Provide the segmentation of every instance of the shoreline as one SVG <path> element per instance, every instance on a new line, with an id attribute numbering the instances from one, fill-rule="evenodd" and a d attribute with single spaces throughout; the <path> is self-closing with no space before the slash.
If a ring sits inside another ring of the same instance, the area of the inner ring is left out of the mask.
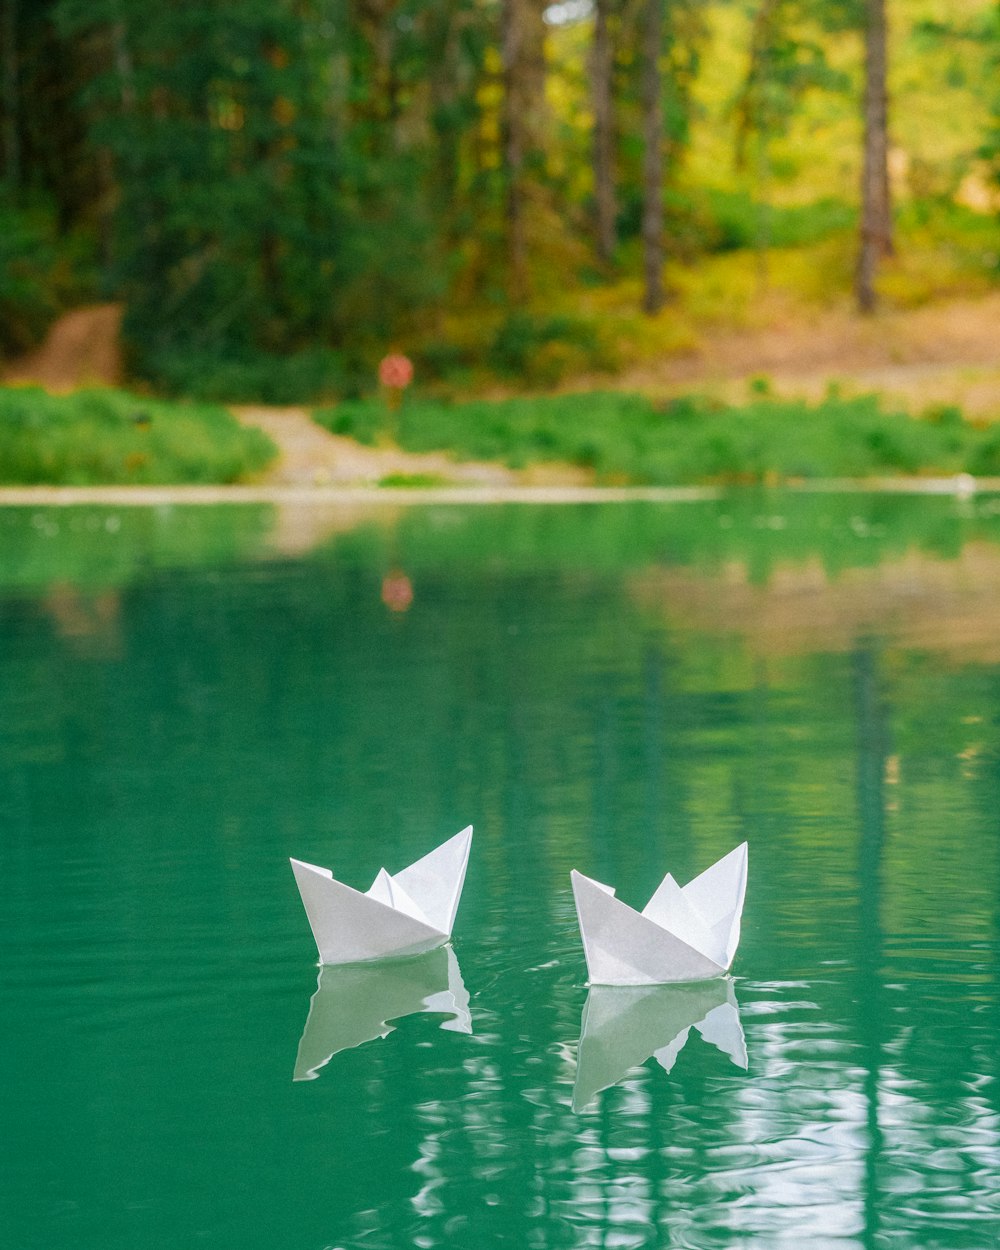
<path id="1" fill-rule="evenodd" d="M 978 478 L 961 475 L 941 478 L 900 477 L 871 479 L 818 479 L 777 485 L 625 487 L 577 486 L 460 485 L 439 487 L 395 487 L 322 485 L 304 486 L 272 485 L 0 486 L 0 507 L 61 507 L 95 505 L 131 507 L 157 507 L 249 504 L 300 505 L 406 505 L 587 504 L 643 502 L 668 504 L 718 499 L 730 491 L 785 491 L 797 493 L 829 493 L 947 495 L 966 500 L 982 495 L 1000 493 L 1000 477 Z"/>

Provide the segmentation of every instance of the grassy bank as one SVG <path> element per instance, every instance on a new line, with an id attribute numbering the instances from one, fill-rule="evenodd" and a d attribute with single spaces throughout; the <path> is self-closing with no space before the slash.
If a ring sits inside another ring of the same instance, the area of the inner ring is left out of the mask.
<path id="1" fill-rule="evenodd" d="M 276 455 L 276 448 L 262 431 L 245 428 L 224 408 L 208 405 L 167 402 L 107 389 L 83 390 L 67 396 L 54 396 L 38 388 L 0 388 L 0 484 L 131 484 L 230 483 L 243 480 L 263 468 Z"/>
<path id="2" fill-rule="evenodd" d="M 370 443 L 394 437 L 406 451 L 449 449 L 463 457 L 498 460 L 517 468 L 538 461 L 568 462 L 592 470 L 598 482 L 643 484 L 775 482 L 805 478 L 964 473 L 988 475 L 1000 474 L 1000 427 L 978 427 L 964 420 L 956 408 L 942 408 L 916 419 L 902 412 L 884 410 L 877 395 L 846 399 L 833 395 L 816 405 L 759 395 L 744 405 L 730 405 L 693 396 L 659 403 L 637 394 L 595 393 L 447 404 L 429 400 L 409 400 L 394 414 L 379 400 L 348 402 L 317 411 L 315 418 L 329 430 Z"/>

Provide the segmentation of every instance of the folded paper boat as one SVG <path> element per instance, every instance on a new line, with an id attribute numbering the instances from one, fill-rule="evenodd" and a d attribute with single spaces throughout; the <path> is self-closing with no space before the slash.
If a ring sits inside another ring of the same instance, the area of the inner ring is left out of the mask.
<path id="1" fill-rule="evenodd" d="M 614 897 L 614 890 L 574 870 L 571 877 L 590 983 L 597 985 L 641 985 L 704 980 L 724 975 L 731 966 L 738 944 L 747 877 L 748 849 L 744 842 L 682 888 L 668 873 L 641 913 Z"/>
<path id="2" fill-rule="evenodd" d="M 394 876 L 382 868 L 368 892 L 360 892 L 333 878 L 330 870 L 294 859 L 290 861 L 322 964 L 345 964 L 420 953 L 444 944 L 450 938 L 467 869 L 473 831 L 471 825 Z"/>

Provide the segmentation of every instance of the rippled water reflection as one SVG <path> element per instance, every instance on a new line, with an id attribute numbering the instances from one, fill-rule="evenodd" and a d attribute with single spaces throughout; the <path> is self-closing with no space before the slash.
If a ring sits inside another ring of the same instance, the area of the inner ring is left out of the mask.
<path id="1" fill-rule="evenodd" d="M 1000 1231 L 1000 1088 L 997 1081 L 1000 889 L 1000 519 L 991 501 L 743 498 L 674 508 L 430 508 L 383 515 L 312 514 L 305 528 L 261 509 L 0 514 L 0 818 L 3 1040 L 0 1223 L 13 1250 L 266 1246 L 270 1250 L 384 1247 L 810 1247 L 984 1250 Z M 619 1009 L 587 987 L 567 874 L 574 867 L 647 898 L 668 866 L 683 880 L 746 837 L 752 854 L 743 936 L 731 984 L 639 995 Z M 471 820 L 477 834 L 452 948 L 376 971 L 316 970 L 314 948 L 286 858 L 293 854 L 359 880 L 374 862 L 406 863 Z"/>

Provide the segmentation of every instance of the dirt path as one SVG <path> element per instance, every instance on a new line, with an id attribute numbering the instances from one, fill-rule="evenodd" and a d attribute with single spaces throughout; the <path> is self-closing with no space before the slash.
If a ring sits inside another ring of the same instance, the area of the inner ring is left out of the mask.
<path id="1" fill-rule="evenodd" d="M 306 409 L 247 406 L 232 409 L 243 423 L 263 429 L 279 447 L 279 460 L 266 474 L 263 480 L 274 485 L 307 486 L 377 484 L 393 477 L 488 487 L 512 484 L 523 480 L 523 476 L 498 464 L 456 461 L 443 453 L 411 454 L 394 447 L 367 447 L 347 438 L 331 434 L 311 420 Z"/>

